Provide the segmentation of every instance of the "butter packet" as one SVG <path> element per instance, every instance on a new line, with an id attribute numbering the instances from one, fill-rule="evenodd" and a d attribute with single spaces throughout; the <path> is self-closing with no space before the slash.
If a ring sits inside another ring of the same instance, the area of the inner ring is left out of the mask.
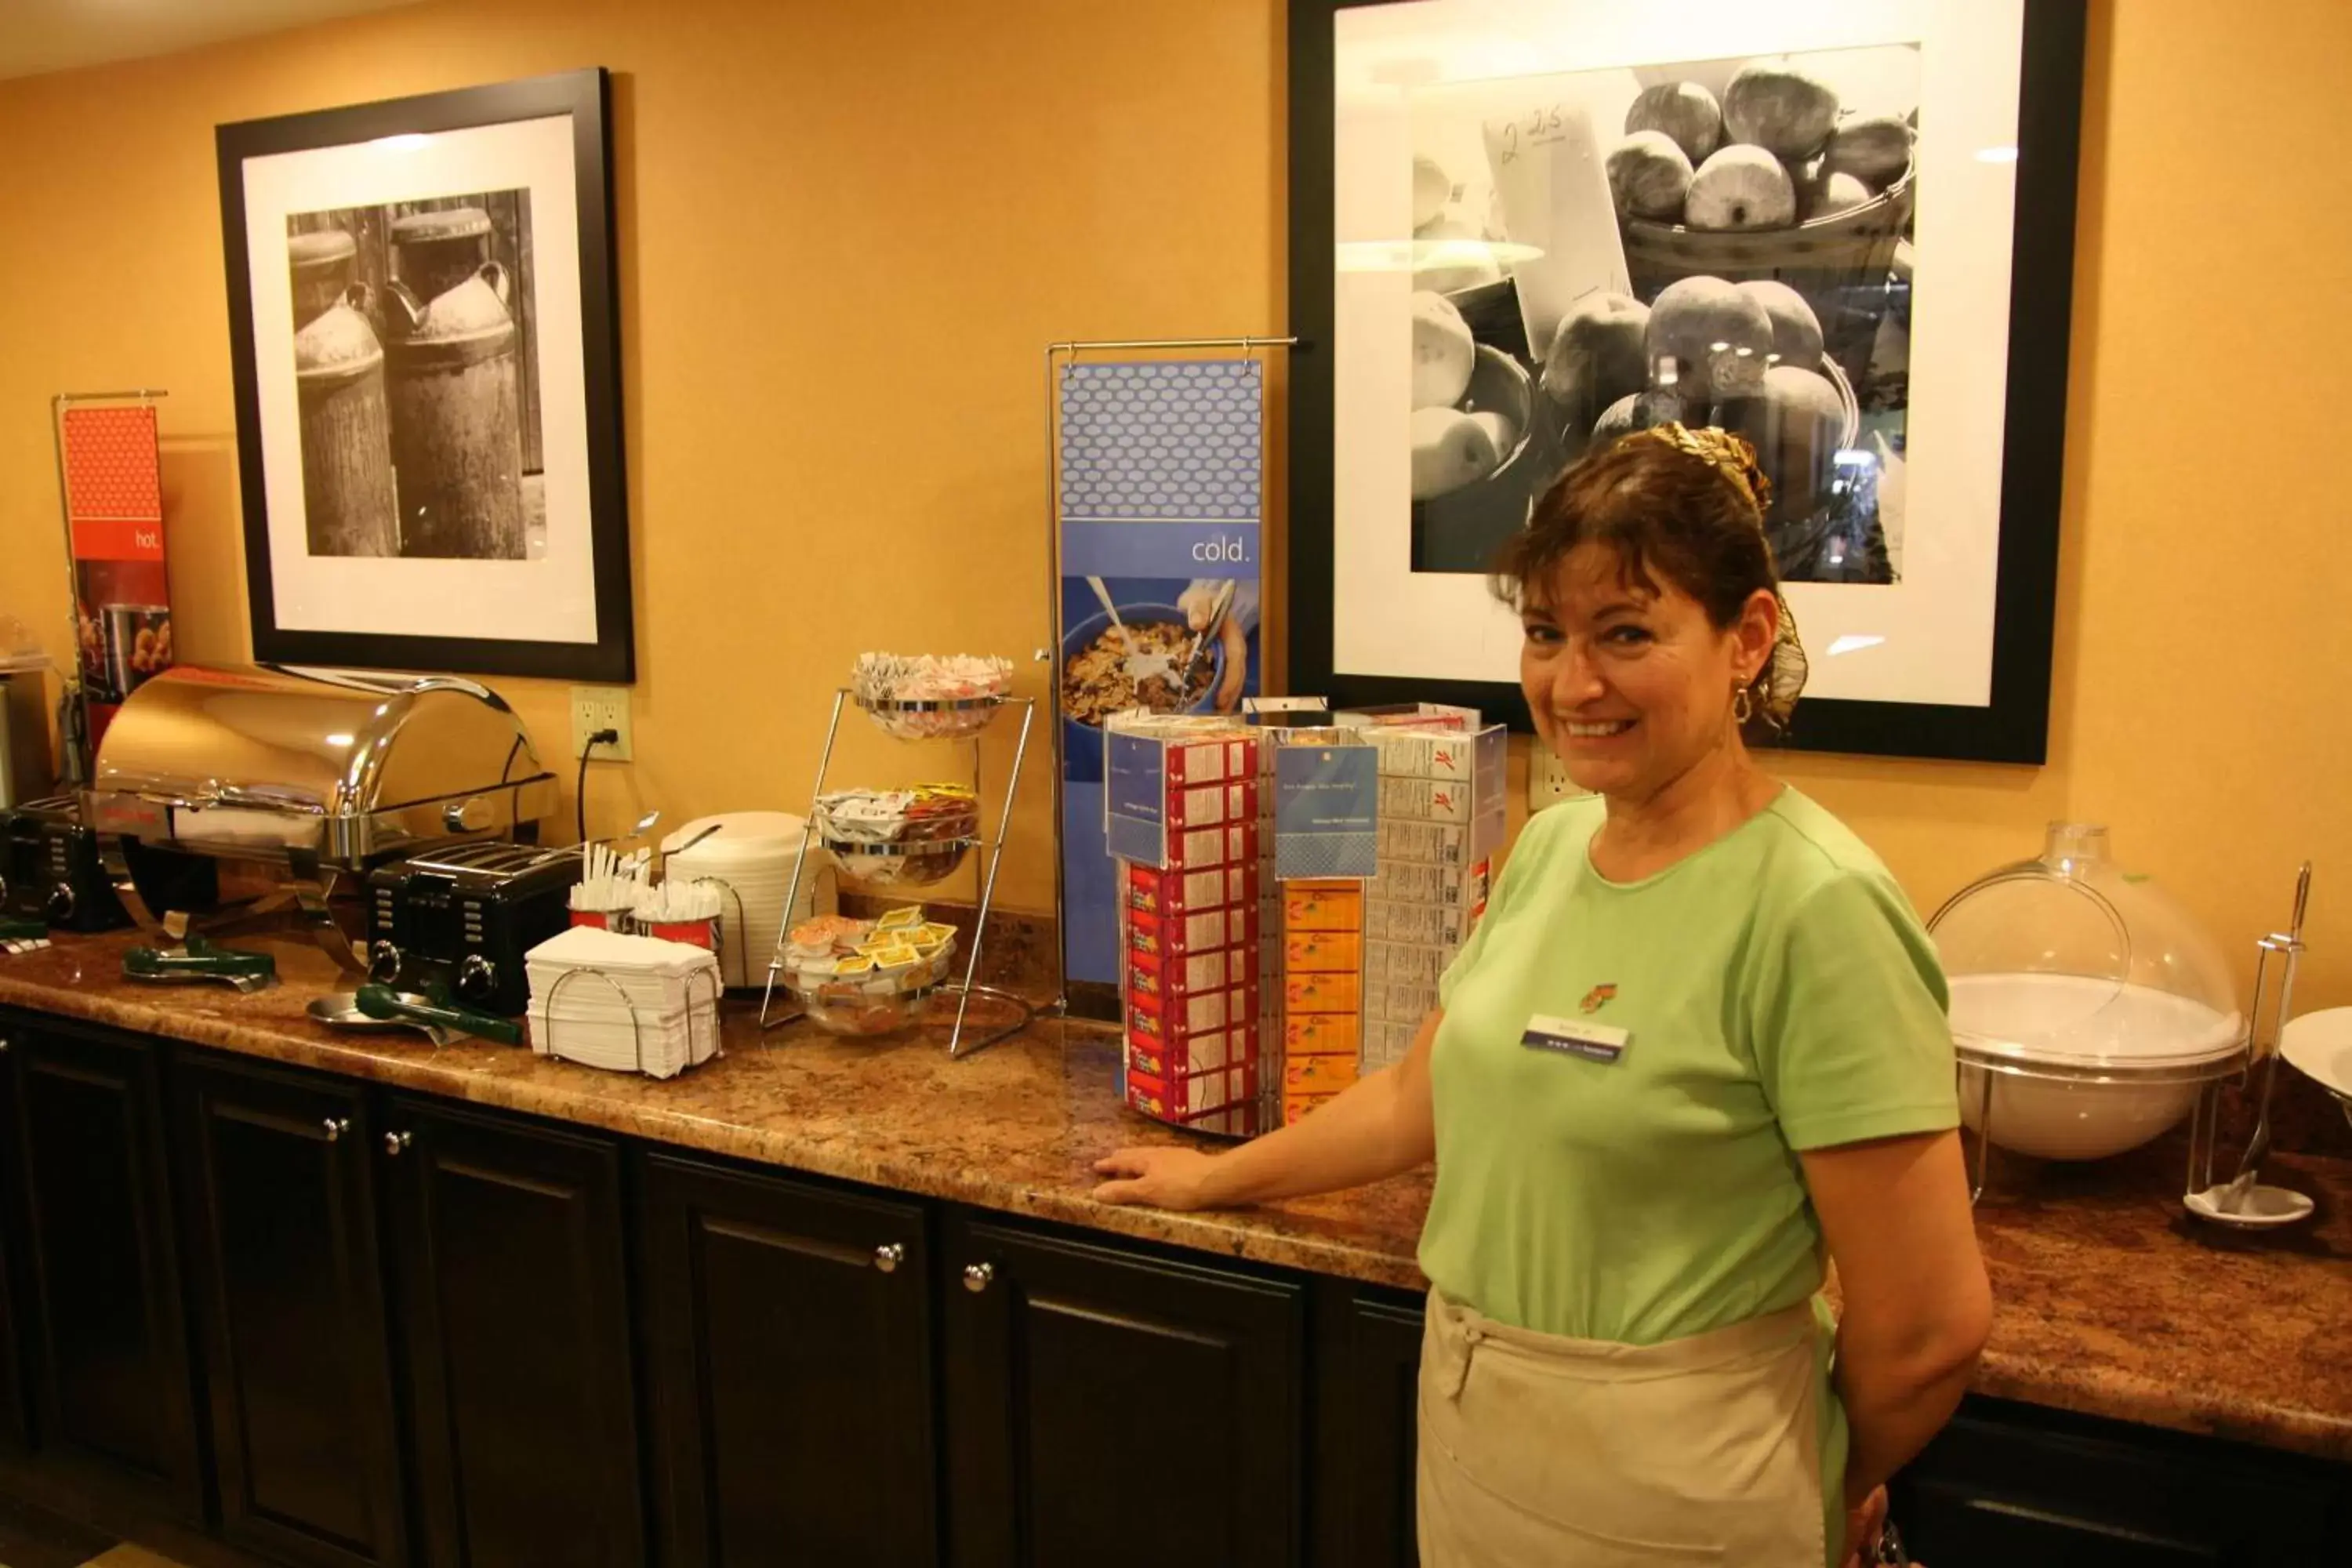
<path id="1" fill-rule="evenodd" d="M 920 955 L 912 944 L 899 941 L 878 949 L 869 955 L 880 968 L 887 970 L 909 968 L 920 961 Z"/>
<path id="2" fill-rule="evenodd" d="M 864 976 L 873 974 L 877 966 L 875 957 L 869 954 L 856 954 L 843 957 L 837 961 L 835 973 L 842 977 Z"/>
<path id="3" fill-rule="evenodd" d="M 876 922 L 877 931 L 886 932 L 908 932 L 925 926 L 924 910 L 919 906 L 910 906 L 889 910 L 881 915 Z"/>
<path id="4" fill-rule="evenodd" d="M 927 922 L 914 929 L 911 934 L 915 941 L 943 943 L 953 940 L 957 934 L 957 928 L 951 925 L 934 922 Z"/>

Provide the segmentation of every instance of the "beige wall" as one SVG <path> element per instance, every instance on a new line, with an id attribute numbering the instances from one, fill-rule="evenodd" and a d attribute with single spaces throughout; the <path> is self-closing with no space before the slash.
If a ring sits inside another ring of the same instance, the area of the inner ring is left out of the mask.
<path id="1" fill-rule="evenodd" d="M 1025 652 L 1045 639 L 1043 344 L 1057 338 L 1263 331 L 1283 319 L 1282 7 L 1273 0 L 881 0 L 872 4 L 451 2 L 151 61 L 0 85 L 0 607 L 58 635 L 67 613 L 46 400 L 57 390 L 163 384 L 174 595 L 184 658 L 231 660 L 247 653 L 213 125 L 598 63 L 613 69 L 628 478 L 638 616 L 637 763 L 595 771 L 591 825 L 616 829 L 647 804 L 684 816 L 805 800 L 829 687 L 863 647 Z M 2032 850 L 2046 818 L 2084 815 L 2112 823 L 2123 858 L 2170 883 L 2240 954 L 2283 916 L 2296 861 L 2320 861 L 2303 1003 L 2352 1003 L 2352 710 L 2343 432 L 2330 385 L 2352 355 L 2352 213 L 2326 183 L 2352 138 L 2338 77 L 2352 50 L 2352 5 L 2278 0 L 2256 26 L 2219 0 L 2110 0 L 2092 7 L 2051 764 L 2042 769 L 1797 757 L 1782 770 L 1856 826 L 1929 907 L 1981 868 Z M 1004 888 L 1024 907 L 1051 901 L 1045 769 L 1032 763 Z M 501 680 L 551 755 L 569 744 L 562 686 Z M 939 776 L 946 760 L 898 756 L 860 734 L 837 777 Z"/>

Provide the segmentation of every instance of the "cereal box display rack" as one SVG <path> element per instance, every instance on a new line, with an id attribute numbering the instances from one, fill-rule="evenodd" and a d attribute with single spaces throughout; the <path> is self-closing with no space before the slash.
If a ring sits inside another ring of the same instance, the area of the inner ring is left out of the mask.
<path id="1" fill-rule="evenodd" d="M 1139 1114 L 1213 1136 L 1248 1138 L 1304 1116 L 1358 1079 L 1401 1058 L 1435 998 L 1436 980 L 1483 913 L 1489 858 L 1503 835 L 1503 731 L 1464 710 L 1419 705 L 1383 712 L 1310 715 L 1308 727 L 1142 714 L 1114 718 L 1107 727 L 1106 826 L 1121 888 L 1121 1099 Z"/>

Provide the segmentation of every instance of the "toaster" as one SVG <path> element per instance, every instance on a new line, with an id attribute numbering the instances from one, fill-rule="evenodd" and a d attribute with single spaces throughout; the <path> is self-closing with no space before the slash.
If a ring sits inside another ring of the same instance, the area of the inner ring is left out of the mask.
<path id="1" fill-rule="evenodd" d="M 66 795 L 26 802 L 0 816 L 0 914 L 43 920 L 56 929 L 83 932 L 101 931 L 131 924 L 102 862 L 98 837 L 83 821 L 78 796 Z"/>
<path id="2" fill-rule="evenodd" d="M 376 868 L 368 874 L 366 900 L 370 975 L 398 991 L 444 994 L 486 1011 L 514 1016 L 528 1011 L 529 996 L 525 956 L 531 948 L 561 932 L 569 923 L 569 891 L 580 877 L 581 858 L 577 849 L 548 849 L 504 842 L 475 841 L 426 850 Z"/>

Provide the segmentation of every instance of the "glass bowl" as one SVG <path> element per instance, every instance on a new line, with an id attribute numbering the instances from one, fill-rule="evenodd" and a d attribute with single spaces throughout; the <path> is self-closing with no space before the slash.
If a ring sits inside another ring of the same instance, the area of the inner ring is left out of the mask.
<path id="1" fill-rule="evenodd" d="M 993 721 L 1005 700 L 1002 693 L 955 699 L 920 700 L 853 699 L 879 729 L 900 740 L 960 739 L 978 734 Z"/>

